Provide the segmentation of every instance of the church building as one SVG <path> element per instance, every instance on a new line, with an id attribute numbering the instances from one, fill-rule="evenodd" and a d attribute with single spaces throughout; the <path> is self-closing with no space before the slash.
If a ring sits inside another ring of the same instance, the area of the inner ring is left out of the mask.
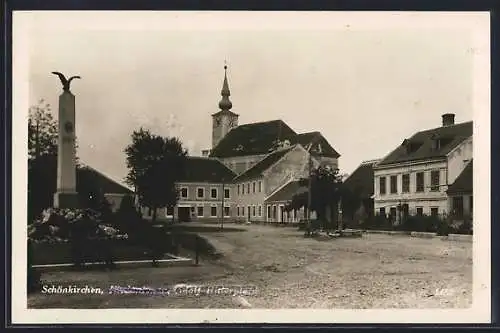
<path id="1" fill-rule="evenodd" d="M 284 188 L 291 189 L 290 185 L 300 179 L 308 176 L 310 162 L 313 167 L 322 165 L 337 169 L 340 155 L 320 132 L 297 133 L 281 119 L 239 125 L 238 121 L 239 115 L 233 112 L 227 73 L 226 65 L 218 112 L 212 114 L 212 147 L 202 152 L 202 157 L 189 157 L 189 171 L 185 179 L 179 184 L 181 193 L 177 206 L 167 210 L 164 216 L 188 220 L 218 221 L 225 217 L 229 221 L 283 222 L 289 219 L 284 210 L 285 203 L 290 200 L 294 193 L 288 190 L 286 197 L 280 194 L 279 203 L 267 201 Z"/>

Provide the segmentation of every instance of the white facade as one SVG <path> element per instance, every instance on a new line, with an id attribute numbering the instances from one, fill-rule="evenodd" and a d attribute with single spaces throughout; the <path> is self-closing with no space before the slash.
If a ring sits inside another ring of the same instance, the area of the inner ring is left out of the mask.
<path id="1" fill-rule="evenodd" d="M 270 218 L 265 200 L 291 181 L 306 177 L 308 173 L 309 154 L 301 145 L 297 145 L 261 174 L 253 178 L 240 181 L 237 180 L 233 186 L 235 197 L 236 215 L 238 215 L 238 220 L 250 221 L 273 222 L 281 222 L 281 218 L 278 218 L 284 209 L 285 203 L 279 204 L 274 203 L 271 207 L 276 206 L 276 213 L 271 212 Z M 320 163 L 313 158 L 313 167 L 317 167 Z"/>
<path id="2" fill-rule="evenodd" d="M 374 206 L 375 214 L 390 214 L 396 212 L 396 220 L 400 219 L 398 205 L 407 205 L 409 215 L 421 214 L 430 215 L 434 213 L 441 214 L 447 214 L 450 210 L 450 202 L 446 192 L 448 188 L 457 178 L 472 158 L 472 137 L 469 137 L 452 150 L 445 158 L 403 162 L 389 165 L 375 166 L 374 171 Z M 409 181 L 409 188 L 403 189 L 403 174 Z M 421 180 L 417 189 L 417 177 L 421 179 L 417 174 L 423 175 L 423 187 Z M 433 171 L 436 176 L 439 172 L 439 185 L 435 176 L 433 184 Z M 397 184 L 396 188 L 390 184 L 395 179 Z M 385 193 L 380 183 L 385 181 Z"/>

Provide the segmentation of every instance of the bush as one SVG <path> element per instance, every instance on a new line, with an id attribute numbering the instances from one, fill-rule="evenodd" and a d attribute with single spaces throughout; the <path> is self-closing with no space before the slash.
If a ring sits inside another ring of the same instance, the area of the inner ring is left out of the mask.
<path id="1" fill-rule="evenodd" d="M 113 222 L 115 226 L 127 233 L 131 236 L 135 235 L 143 226 L 145 221 L 143 219 L 141 213 L 137 211 L 135 206 L 133 197 L 127 194 L 122 200 L 119 208 L 117 212 L 113 214 Z"/>
<path id="2" fill-rule="evenodd" d="M 394 227 L 390 221 L 386 216 L 377 214 L 378 215 L 371 216 L 363 221 L 360 225 L 361 228 L 367 230 L 385 230 L 389 231 L 394 229 Z"/>
<path id="3" fill-rule="evenodd" d="M 440 220 L 436 228 L 436 234 L 439 236 L 446 236 L 454 231 L 453 230 L 453 229 L 449 223 L 445 220 Z"/>
<path id="4" fill-rule="evenodd" d="M 51 208 L 44 211 L 41 216 L 28 226 L 28 237 L 30 242 L 53 243 L 69 242 L 73 249 L 73 262 L 78 266 L 82 261 L 83 253 L 87 250 L 96 252 L 98 256 L 102 256 L 103 261 L 110 262 L 111 252 L 111 246 L 108 240 L 120 240 L 127 239 L 128 235 L 102 221 L 102 214 L 92 209 L 57 209 Z"/>
<path id="5" fill-rule="evenodd" d="M 423 215 L 419 216 L 410 216 L 404 219 L 402 223 L 396 228 L 399 230 L 405 231 L 426 232 L 436 232 L 439 230 L 444 233 L 447 232 L 447 227 L 443 220 L 435 216 L 430 216 Z"/>
<path id="6" fill-rule="evenodd" d="M 456 231 L 456 233 L 461 234 L 473 235 L 473 229 L 472 220 L 466 217 L 462 224 L 460 224 Z"/>

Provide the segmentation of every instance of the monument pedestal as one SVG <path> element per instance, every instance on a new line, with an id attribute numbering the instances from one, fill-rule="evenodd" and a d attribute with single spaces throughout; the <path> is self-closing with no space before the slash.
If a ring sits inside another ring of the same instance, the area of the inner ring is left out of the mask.
<path id="1" fill-rule="evenodd" d="M 76 192 L 56 192 L 54 195 L 54 207 L 57 208 L 66 208 L 75 209 L 79 208 L 79 202 L 78 193 Z"/>

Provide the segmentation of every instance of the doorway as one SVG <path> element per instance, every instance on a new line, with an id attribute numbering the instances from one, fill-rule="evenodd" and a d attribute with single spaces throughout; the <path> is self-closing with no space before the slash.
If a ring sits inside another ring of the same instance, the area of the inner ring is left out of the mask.
<path id="1" fill-rule="evenodd" d="M 180 222 L 189 222 L 190 220 L 190 207 L 178 207 L 178 218 Z"/>

